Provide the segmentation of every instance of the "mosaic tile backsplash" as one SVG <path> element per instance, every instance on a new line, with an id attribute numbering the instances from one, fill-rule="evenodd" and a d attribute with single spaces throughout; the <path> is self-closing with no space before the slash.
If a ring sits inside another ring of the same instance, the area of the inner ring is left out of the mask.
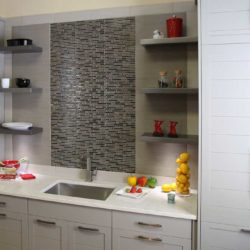
<path id="1" fill-rule="evenodd" d="M 117 18 L 110 19 L 51 24 L 51 147 L 52 165 L 81 168 L 85 168 L 87 154 L 91 156 L 92 167 L 99 170 L 129 172 L 135 172 L 135 18 Z"/>

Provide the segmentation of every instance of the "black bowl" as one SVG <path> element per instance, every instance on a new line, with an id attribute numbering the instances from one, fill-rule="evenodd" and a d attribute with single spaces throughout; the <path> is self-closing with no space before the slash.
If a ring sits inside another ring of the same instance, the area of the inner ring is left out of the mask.
<path id="1" fill-rule="evenodd" d="M 30 86 L 30 79 L 20 78 L 18 78 L 17 77 L 16 82 L 17 87 L 22 88 L 26 88 Z"/>
<path id="2" fill-rule="evenodd" d="M 7 41 L 7 46 L 23 46 L 32 45 L 32 40 L 30 39 L 10 39 L 8 40 Z"/>

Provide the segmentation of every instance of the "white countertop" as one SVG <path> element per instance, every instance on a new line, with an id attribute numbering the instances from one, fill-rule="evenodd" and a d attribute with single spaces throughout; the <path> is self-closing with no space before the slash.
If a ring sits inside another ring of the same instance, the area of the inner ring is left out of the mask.
<path id="1" fill-rule="evenodd" d="M 197 193 L 193 191 L 191 197 L 182 197 L 176 196 L 176 204 L 167 204 L 167 194 L 161 192 L 161 188 L 159 185 L 154 189 L 145 197 L 138 199 L 129 198 L 116 195 L 115 192 L 127 185 L 121 181 L 117 182 L 117 178 L 111 181 L 106 177 L 93 182 L 86 182 L 70 174 L 70 178 L 65 178 L 69 172 L 75 170 L 65 170 L 63 175 L 62 172 L 63 168 L 56 168 L 52 167 L 54 171 L 34 171 L 34 167 L 31 172 L 36 174 L 36 180 L 27 180 L 25 181 L 20 179 L 7 181 L 0 181 L 0 194 L 31 199 L 75 205 L 99 208 L 120 211 L 163 216 L 186 219 L 192 220 L 196 220 L 197 216 Z M 104 201 L 80 198 L 67 196 L 47 194 L 42 192 L 51 184 L 62 181 L 79 184 L 110 187 L 115 188 L 111 195 Z M 56 171 L 58 174 L 60 169 L 60 174 L 55 176 Z M 46 175 L 41 173 L 43 172 L 47 172 Z"/>

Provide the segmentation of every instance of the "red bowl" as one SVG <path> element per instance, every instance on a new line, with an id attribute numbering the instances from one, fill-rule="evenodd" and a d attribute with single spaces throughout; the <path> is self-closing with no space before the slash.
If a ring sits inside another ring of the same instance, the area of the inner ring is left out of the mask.
<path id="1" fill-rule="evenodd" d="M 20 164 L 18 160 L 6 160 L 2 162 L 4 163 L 2 164 L 6 165 L 3 167 L 10 167 L 8 168 L 15 167 L 17 170 L 20 166 Z"/>

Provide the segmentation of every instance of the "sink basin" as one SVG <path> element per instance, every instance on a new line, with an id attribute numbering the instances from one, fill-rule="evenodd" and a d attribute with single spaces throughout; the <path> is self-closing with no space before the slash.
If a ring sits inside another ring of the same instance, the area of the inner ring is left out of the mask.
<path id="1" fill-rule="evenodd" d="M 67 183 L 58 183 L 53 186 L 44 192 L 45 193 L 59 195 L 69 196 L 82 198 L 99 200 L 103 200 L 103 201 L 107 199 L 114 189 L 114 188 L 101 187 L 97 186 L 92 186 L 82 185 Z"/>

